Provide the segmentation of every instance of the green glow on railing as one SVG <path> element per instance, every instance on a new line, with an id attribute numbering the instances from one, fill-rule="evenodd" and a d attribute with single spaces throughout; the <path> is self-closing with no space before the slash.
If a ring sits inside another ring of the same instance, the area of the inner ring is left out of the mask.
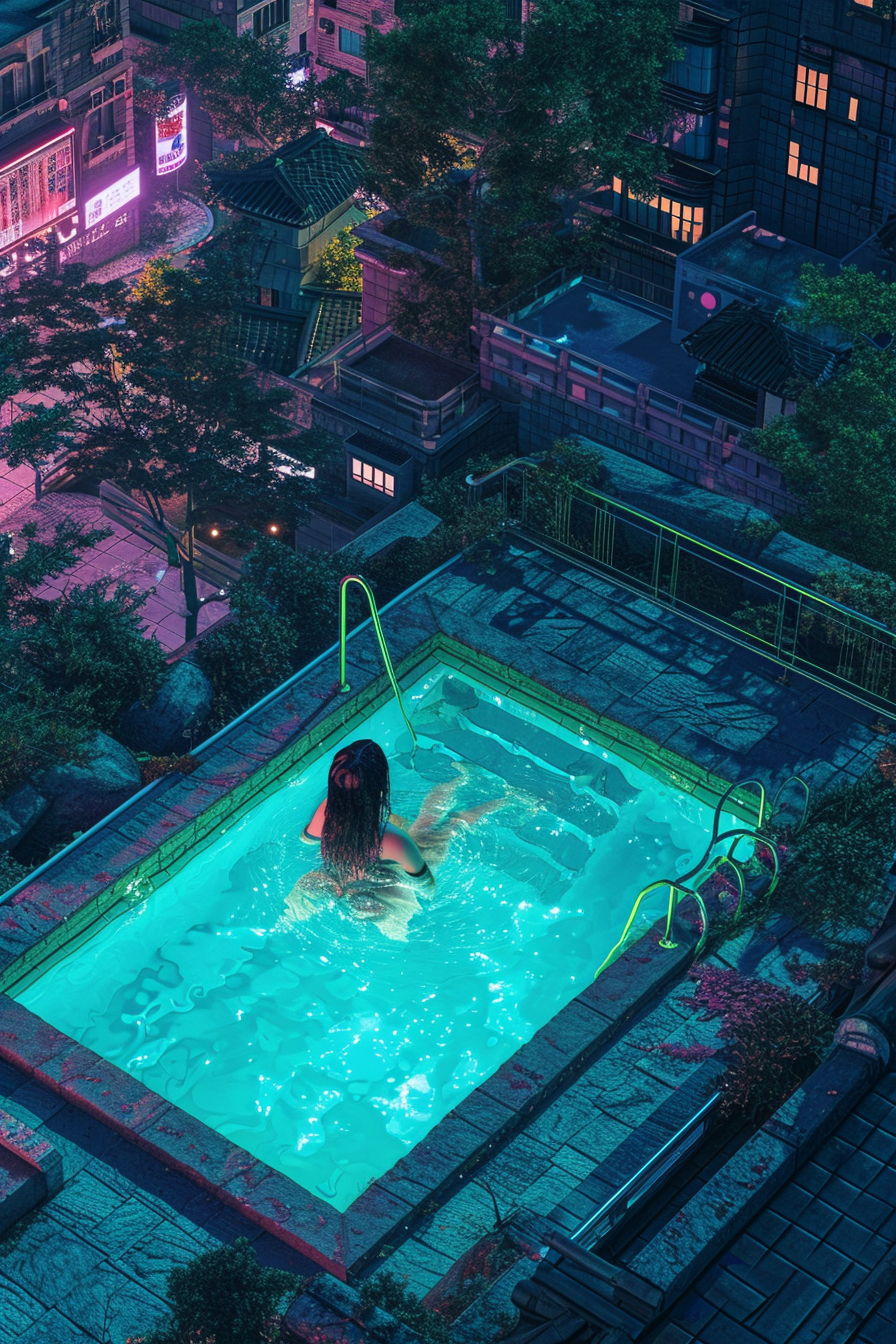
<path id="1" fill-rule="evenodd" d="M 417 740 L 415 731 L 405 710 L 403 699 L 395 674 L 386 643 L 374 595 L 368 583 L 358 575 L 347 575 L 340 581 L 339 622 L 339 692 L 348 693 L 351 688 L 346 678 L 347 604 L 347 591 L 350 584 L 355 583 L 361 588 L 367 598 L 371 619 L 376 635 L 385 669 L 398 703 L 402 716 L 416 746 Z"/>
<path id="2" fill-rule="evenodd" d="M 767 795 L 764 785 L 758 779 L 748 779 L 729 786 L 716 804 L 713 815 L 711 839 L 699 861 L 687 872 L 674 879 L 662 879 L 651 882 L 638 895 L 620 938 L 607 955 L 595 974 L 595 980 L 622 949 L 634 923 L 642 901 L 657 890 L 668 889 L 669 893 L 665 928 L 658 945 L 668 951 L 678 946 L 672 937 L 673 922 L 679 901 L 690 896 L 695 900 L 702 918 L 702 930 L 695 949 L 695 956 L 699 956 L 708 937 L 709 921 L 706 906 L 698 888 L 725 864 L 733 868 L 737 879 L 738 897 L 734 920 L 739 919 L 746 892 L 744 873 L 747 864 L 758 857 L 758 848 L 763 847 L 771 856 L 771 874 L 767 897 L 771 897 L 777 886 L 780 874 L 780 863 L 776 847 L 772 842 L 757 833 L 766 817 Z M 758 819 L 756 830 L 741 826 L 720 833 L 718 828 L 724 806 L 735 791 L 754 787 L 759 793 Z M 739 842 L 745 838 L 753 841 L 753 850 L 747 859 L 737 859 L 734 852 Z M 805 790 L 807 806 L 809 794 L 808 787 L 802 777 L 793 775 L 781 784 L 775 796 L 776 800 L 789 782 L 796 781 Z M 713 856 L 712 851 L 718 844 L 731 841 L 726 853 Z"/>

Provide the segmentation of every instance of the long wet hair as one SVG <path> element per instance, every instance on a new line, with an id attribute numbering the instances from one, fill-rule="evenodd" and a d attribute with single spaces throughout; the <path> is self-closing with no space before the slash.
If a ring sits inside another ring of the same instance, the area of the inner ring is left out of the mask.
<path id="1" fill-rule="evenodd" d="M 321 853 L 325 869 L 342 882 L 361 877 L 379 858 L 382 836 L 390 814 L 390 787 L 388 763 L 382 748 L 372 740 L 362 738 L 337 752 L 330 767 L 325 818 L 321 838 Z"/>

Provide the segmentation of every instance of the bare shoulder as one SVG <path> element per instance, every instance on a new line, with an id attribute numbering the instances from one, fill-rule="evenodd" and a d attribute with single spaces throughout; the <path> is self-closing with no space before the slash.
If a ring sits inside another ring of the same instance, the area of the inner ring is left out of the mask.
<path id="1" fill-rule="evenodd" d="M 398 863 L 408 874 L 419 874 L 426 865 L 420 850 L 412 838 L 403 830 L 389 824 L 384 832 L 380 850 L 381 858 Z"/>

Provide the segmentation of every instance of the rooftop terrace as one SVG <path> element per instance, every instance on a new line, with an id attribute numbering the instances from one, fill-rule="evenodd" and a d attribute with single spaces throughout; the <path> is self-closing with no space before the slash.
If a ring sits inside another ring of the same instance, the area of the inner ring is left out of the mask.
<path id="1" fill-rule="evenodd" d="M 508 319 L 525 330 L 567 347 L 571 351 L 615 369 L 638 381 L 667 391 L 681 398 L 690 398 L 696 371 L 695 362 L 671 341 L 671 322 L 660 311 L 629 296 L 609 291 L 599 282 L 581 276 L 569 286 L 549 294 L 519 312 L 508 315 Z"/>

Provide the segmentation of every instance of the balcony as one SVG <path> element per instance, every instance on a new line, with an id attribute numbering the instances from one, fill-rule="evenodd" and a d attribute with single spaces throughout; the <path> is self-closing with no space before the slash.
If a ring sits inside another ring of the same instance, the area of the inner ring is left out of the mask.
<path id="1" fill-rule="evenodd" d="M 120 26 L 95 35 L 95 41 L 91 51 L 92 60 L 95 65 L 99 65 L 108 57 L 123 48 L 123 33 Z"/>
<path id="2" fill-rule="evenodd" d="M 83 154 L 83 163 L 85 167 L 90 167 L 106 158 L 116 157 L 124 148 L 126 133 L 123 131 L 110 138 L 106 139 L 99 145 Z"/>
<path id="3" fill-rule="evenodd" d="M 13 107 L 0 112 L 0 125 L 12 120 L 24 112 L 56 97 L 57 86 L 51 83 L 45 89 L 18 103 Z"/>

